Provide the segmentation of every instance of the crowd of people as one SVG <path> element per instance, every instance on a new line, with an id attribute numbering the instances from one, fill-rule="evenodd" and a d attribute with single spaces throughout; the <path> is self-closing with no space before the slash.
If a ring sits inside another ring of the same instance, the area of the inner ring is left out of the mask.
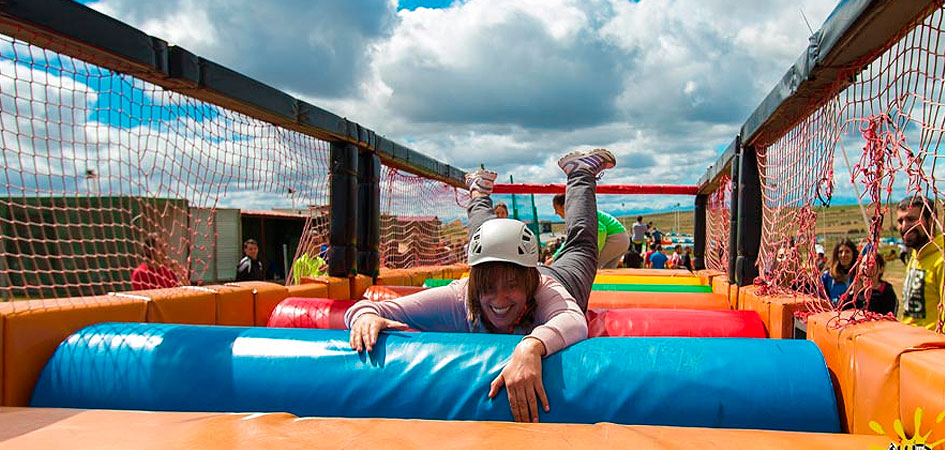
<path id="1" fill-rule="evenodd" d="M 824 247 L 817 245 L 818 268 L 822 271 L 820 279 L 823 295 L 838 309 L 864 309 L 877 314 L 894 316 L 903 322 L 932 329 L 937 326 L 942 309 L 943 275 L 943 251 L 945 247 L 941 230 L 936 222 L 937 210 L 933 200 L 920 196 L 909 196 L 899 202 L 896 209 L 896 225 L 903 242 L 897 256 L 896 248 L 889 252 L 889 259 L 894 261 L 898 256 L 906 266 L 901 301 L 897 296 L 892 285 L 883 279 L 888 258 L 879 251 L 870 252 L 870 244 L 859 246 L 850 239 L 842 239 L 835 244 L 829 259 L 824 256 Z"/>
<path id="2" fill-rule="evenodd" d="M 664 247 L 663 233 L 650 222 L 643 224 L 643 217 L 639 215 L 629 231 L 613 216 L 602 211 L 597 211 L 598 229 L 599 268 L 632 268 L 677 269 L 693 270 L 692 247 L 676 244 L 671 247 Z M 566 239 L 559 238 L 547 244 L 540 252 L 540 261 L 546 265 L 551 264 L 566 243 Z M 565 197 L 561 195 L 554 198 L 553 203 L 557 214 L 563 218 L 563 204 Z M 498 206 L 496 206 L 496 216 L 500 218 Z"/>

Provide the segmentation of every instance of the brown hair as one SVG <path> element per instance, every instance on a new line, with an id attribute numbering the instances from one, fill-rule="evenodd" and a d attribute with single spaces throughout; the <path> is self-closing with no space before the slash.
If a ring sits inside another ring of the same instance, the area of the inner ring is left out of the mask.
<path id="1" fill-rule="evenodd" d="M 926 197 L 919 195 L 916 195 L 907 197 L 900 201 L 897 206 L 897 209 L 901 211 L 907 211 L 915 206 L 921 209 L 921 218 L 925 219 L 927 223 L 931 226 L 933 217 L 937 214 L 936 206 L 934 201 Z"/>
<path id="2" fill-rule="evenodd" d="M 858 251 L 856 245 L 849 239 L 841 239 L 834 247 L 832 254 L 829 270 L 831 277 L 840 282 L 846 282 L 849 273 L 856 261 Z M 845 267 L 840 265 L 839 256 L 839 251 L 842 246 L 846 246 L 852 250 L 853 260 L 849 266 Z"/>
<path id="3" fill-rule="evenodd" d="M 524 313 L 518 324 L 529 330 L 533 324 L 535 311 L 538 306 L 534 296 L 540 281 L 540 275 L 537 268 L 520 266 L 516 264 L 505 262 L 487 262 L 470 267 L 466 302 L 468 314 L 467 318 L 475 327 L 481 321 L 491 333 L 504 332 L 495 328 L 482 313 L 481 308 L 480 298 L 493 290 L 494 282 L 498 280 L 515 280 L 519 286 L 523 287 L 527 298 Z"/>
<path id="4" fill-rule="evenodd" d="M 876 274 L 878 274 L 882 272 L 884 272 L 886 264 L 884 257 L 881 254 L 877 253 L 876 255 L 875 262 L 875 266 Z M 882 279 L 882 276 L 880 276 L 879 279 Z"/>
<path id="5" fill-rule="evenodd" d="M 553 203 L 554 205 L 558 205 L 564 207 L 565 205 L 566 198 L 565 194 L 556 194 L 553 198 Z"/>

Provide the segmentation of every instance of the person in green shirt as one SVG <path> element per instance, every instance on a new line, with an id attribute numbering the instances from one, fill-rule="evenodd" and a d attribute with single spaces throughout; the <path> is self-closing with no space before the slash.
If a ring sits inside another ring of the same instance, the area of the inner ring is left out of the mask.
<path id="1" fill-rule="evenodd" d="M 598 268 L 616 268 L 625 253 L 629 250 L 630 242 L 630 237 L 625 227 L 613 216 L 597 209 L 598 227 L 598 247 L 599 251 L 598 262 Z M 565 218 L 565 194 L 556 194 L 553 199 L 553 206 L 558 216 Z M 566 247 L 566 243 L 561 248 Z"/>
<path id="2" fill-rule="evenodd" d="M 897 311 L 897 317 L 905 323 L 941 331 L 941 304 L 943 288 L 943 247 L 943 237 L 935 223 L 935 219 L 937 215 L 934 201 L 925 197 L 917 195 L 903 199 L 897 206 L 897 226 L 905 245 L 911 249 L 911 258 L 907 266 L 902 298 Z"/>

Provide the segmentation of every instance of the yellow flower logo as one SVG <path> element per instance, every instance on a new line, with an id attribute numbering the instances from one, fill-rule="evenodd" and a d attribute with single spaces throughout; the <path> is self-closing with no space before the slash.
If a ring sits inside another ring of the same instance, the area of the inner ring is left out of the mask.
<path id="1" fill-rule="evenodd" d="M 914 414 L 915 434 L 911 437 L 906 437 L 903 425 L 900 419 L 895 420 L 893 426 L 897 436 L 899 442 L 891 442 L 888 447 L 884 449 L 876 446 L 871 446 L 871 450 L 933 450 L 941 444 L 945 443 L 945 439 L 929 443 L 929 438 L 932 433 L 931 430 L 923 435 L 920 430 L 922 421 L 923 413 L 922 408 L 917 408 Z M 887 435 L 881 424 L 875 421 L 870 421 L 869 426 L 875 432 L 881 435 Z M 935 423 L 941 423 L 945 418 L 945 412 L 941 412 L 937 417 Z M 895 440 L 896 436 L 889 436 Z"/>

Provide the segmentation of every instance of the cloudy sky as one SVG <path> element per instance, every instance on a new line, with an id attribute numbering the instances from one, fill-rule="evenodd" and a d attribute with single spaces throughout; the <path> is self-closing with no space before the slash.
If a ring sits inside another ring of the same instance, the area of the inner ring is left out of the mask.
<path id="1" fill-rule="evenodd" d="M 558 156 L 574 148 L 607 147 L 618 156 L 618 167 L 605 177 L 604 183 L 695 184 L 758 104 L 806 47 L 810 33 L 801 11 L 816 31 L 836 5 L 826 0 L 640 0 L 374 0 L 98 0 L 87 5 L 156 36 L 372 128 L 379 133 L 460 168 L 487 167 L 522 182 L 562 182 L 562 176 L 555 163 Z M 607 209 L 630 211 L 662 209 L 678 202 L 691 206 L 691 198 L 654 197 L 628 198 L 600 198 Z"/>

